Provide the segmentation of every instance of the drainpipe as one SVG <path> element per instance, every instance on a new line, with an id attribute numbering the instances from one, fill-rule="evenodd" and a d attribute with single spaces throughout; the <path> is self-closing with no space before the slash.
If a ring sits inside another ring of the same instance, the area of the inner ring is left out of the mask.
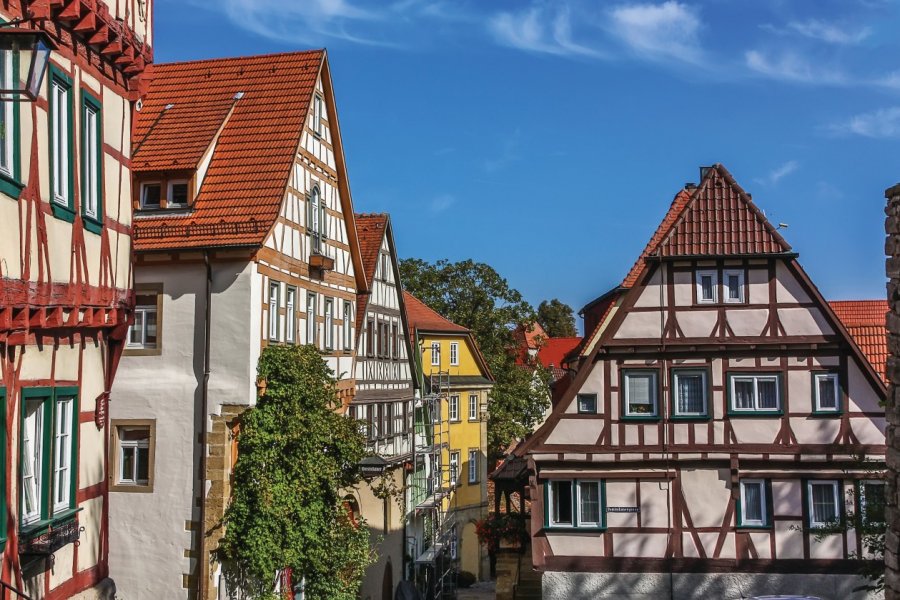
<path id="1" fill-rule="evenodd" d="M 206 534 L 205 527 L 207 498 L 206 493 L 207 453 L 208 431 L 207 423 L 208 417 L 208 385 L 210 373 L 211 323 L 211 297 L 212 271 L 208 251 L 204 251 L 204 262 L 206 273 L 204 330 L 204 338 L 203 356 L 204 360 L 201 399 L 200 465 L 199 474 L 201 495 L 198 533 L 199 539 L 197 600 L 207 600 L 208 574 L 209 562 L 206 558 Z"/>

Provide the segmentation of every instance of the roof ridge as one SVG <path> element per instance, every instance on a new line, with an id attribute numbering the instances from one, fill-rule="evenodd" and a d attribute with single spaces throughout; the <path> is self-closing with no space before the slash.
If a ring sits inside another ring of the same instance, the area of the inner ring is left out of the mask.
<path id="1" fill-rule="evenodd" d="M 311 49 L 299 51 L 289 51 L 251 55 L 245 55 L 225 57 L 219 57 L 160 63 L 153 63 L 153 69 L 198 64 L 204 64 L 231 61 L 247 61 L 255 59 L 261 59 L 288 56 L 296 56 L 312 54 L 324 54 L 327 50 L 323 47 L 318 49 Z"/>

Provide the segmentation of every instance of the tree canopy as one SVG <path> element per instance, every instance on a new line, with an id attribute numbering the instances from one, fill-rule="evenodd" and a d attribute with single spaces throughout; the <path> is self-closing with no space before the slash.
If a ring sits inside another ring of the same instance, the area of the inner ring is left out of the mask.
<path id="1" fill-rule="evenodd" d="M 555 299 L 542 301 L 539 306 L 537 312 L 537 321 L 545 331 L 549 337 L 573 337 L 577 336 L 576 322 L 573 309 L 568 305 L 555 298 Z"/>
<path id="2" fill-rule="evenodd" d="M 365 454 L 365 442 L 357 423 L 336 413 L 336 398 L 333 375 L 315 347 L 290 345 L 265 347 L 259 360 L 258 376 L 266 381 L 265 392 L 257 404 L 242 415 L 232 499 L 223 519 L 225 533 L 216 552 L 231 590 L 241 590 L 246 598 L 275 599 L 274 587 L 277 572 L 290 567 L 295 584 L 303 580 L 307 599 L 355 600 L 365 567 L 371 562 L 367 527 L 352 522 L 341 504 L 341 491 L 359 482 L 359 463 Z"/>
<path id="3" fill-rule="evenodd" d="M 498 457 L 511 442 L 530 433 L 539 422 L 549 404 L 549 375 L 538 365 L 529 365 L 529 369 L 516 364 L 517 352 L 514 330 L 517 326 L 528 326 L 536 320 L 536 314 L 532 306 L 497 271 L 487 264 L 466 260 L 452 263 L 445 259 L 432 263 L 419 259 L 401 259 L 400 268 L 402 284 L 411 293 L 444 317 L 471 330 L 496 381 L 491 394 L 488 427 L 488 455 Z"/>

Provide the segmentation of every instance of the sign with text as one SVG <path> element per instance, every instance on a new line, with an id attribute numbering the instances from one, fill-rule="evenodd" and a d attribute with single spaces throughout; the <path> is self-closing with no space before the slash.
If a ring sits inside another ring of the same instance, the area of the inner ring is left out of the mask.
<path id="1" fill-rule="evenodd" d="M 609 513 L 636 513 L 640 512 L 640 507 L 618 507 L 610 506 L 605 510 Z"/>

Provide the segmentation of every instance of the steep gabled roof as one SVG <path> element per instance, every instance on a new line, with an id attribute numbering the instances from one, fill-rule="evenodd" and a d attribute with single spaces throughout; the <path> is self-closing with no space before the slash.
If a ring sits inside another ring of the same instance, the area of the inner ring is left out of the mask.
<path id="1" fill-rule="evenodd" d="M 886 364 L 888 354 L 887 339 L 886 317 L 889 307 L 887 300 L 858 300 L 854 301 L 830 301 L 829 305 L 875 370 L 882 378 L 887 383 Z"/>
<path id="2" fill-rule="evenodd" d="M 656 254 L 660 243 L 668 234 L 692 196 L 688 190 L 682 189 L 676 194 L 668 211 L 646 246 L 622 282 L 621 287 L 630 288 L 636 283 L 643 271 L 648 257 Z"/>
<path id="3" fill-rule="evenodd" d="M 389 218 L 387 214 L 366 214 L 356 213 L 355 217 L 357 234 L 359 241 L 363 267 L 368 281 L 374 280 L 379 255 Z"/>
<path id="4" fill-rule="evenodd" d="M 278 215 L 317 81 L 326 63 L 324 50 L 152 65 L 152 80 L 141 111 L 135 115 L 134 171 L 194 170 L 217 133 L 213 155 L 190 214 L 142 216 L 135 219 L 135 250 L 141 250 L 261 244 Z"/>
<path id="5" fill-rule="evenodd" d="M 406 308 L 408 321 L 411 335 L 414 330 L 445 333 L 469 333 L 469 329 L 456 324 L 445 318 L 407 291 L 403 291 Z"/>

